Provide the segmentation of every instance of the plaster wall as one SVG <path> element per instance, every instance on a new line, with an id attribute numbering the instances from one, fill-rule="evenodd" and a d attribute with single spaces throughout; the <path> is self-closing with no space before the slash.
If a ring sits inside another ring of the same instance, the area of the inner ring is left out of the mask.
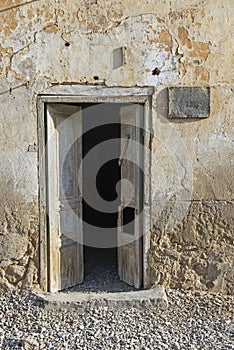
<path id="1" fill-rule="evenodd" d="M 49 88 L 57 85 L 84 84 L 130 87 L 154 86 L 156 96 L 153 101 L 152 188 L 152 226 L 149 262 L 152 283 L 159 283 L 169 288 L 180 287 L 189 289 L 214 290 L 230 293 L 233 287 L 233 187 L 233 142 L 234 138 L 233 119 L 233 56 L 231 31 L 232 21 L 232 0 L 215 1 L 211 0 L 136 1 L 128 0 L 114 1 L 68 0 L 35 1 L 17 0 L 2 0 L 0 6 L 0 122 L 1 126 L 0 159 L 1 168 L 0 191 L 0 287 L 39 288 L 38 181 L 37 138 L 37 94 L 46 94 Z M 209 118 L 201 120 L 168 120 L 168 97 L 166 88 L 171 86 L 210 86 L 211 101 Z M 115 56 L 113 50 L 123 48 L 123 65 L 115 69 Z"/>

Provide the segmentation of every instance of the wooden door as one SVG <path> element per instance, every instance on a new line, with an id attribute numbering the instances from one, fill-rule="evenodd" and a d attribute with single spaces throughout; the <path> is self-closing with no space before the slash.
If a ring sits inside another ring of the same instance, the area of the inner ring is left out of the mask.
<path id="1" fill-rule="evenodd" d="M 120 109 L 121 133 L 121 153 L 119 165 L 121 166 L 121 204 L 118 213 L 118 271 L 120 279 L 136 288 L 140 288 L 142 283 L 142 222 L 141 218 L 142 202 L 143 176 L 141 170 L 143 159 L 143 153 L 141 144 L 142 140 L 142 132 L 140 128 L 143 122 L 143 105 L 133 105 L 125 106 Z M 131 181 L 132 187 L 129 184 Z"/>
<path id="2" fill-rule="evenodd" d="M 83 281 L 83 247 L 82 226 L 81 222 L 82 214 L 82 203 L 81 176 L 82 172 L 78 170 L 80 169 L 82 160 L 82 144 L 80 135 L 82 134 L 82 116 L 81 107 L 65 104 L 58 104 L 54 103 L 47 106 L 47 161 L 48 179 L 47 183 L 49 230 L 49 290 L 54 292 L 60 290 L 73 286 Z"/>

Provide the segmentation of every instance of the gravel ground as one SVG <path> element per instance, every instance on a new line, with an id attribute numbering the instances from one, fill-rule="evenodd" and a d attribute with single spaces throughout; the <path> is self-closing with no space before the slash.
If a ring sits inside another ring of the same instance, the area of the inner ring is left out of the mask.
<path id="1" fill-rule="evenodd" d="M 168 291 L 169 310 L 161 310 L 148 306 L 122 308 L 102 307 L 94 308 L 87 302 L 84 310 L 75 309 L 68 305 L 61 307 L 44 304 L 38 297 L 31 293 L 15 291 L 11 292 L 1 292 L 0 303 L 0 349 L 80 349 L 84 350 L 125 349 L 145 350 L 150 349 L 203 349 L 210 349 L 214 350 L 221 349 L 234 349 L 233 330 L 233 297 L 205 293 L 178 291 Z"/>
<path id="2" fill-rule="evenodd" d="M 86 247 L 87 256 L 85 260 L 85 277 L 83 283 L 67 289 L 68 293 L 72 291 L 83 293 L 92 292 L 100 293 L 98 292 L 126 292 L 135 290 L 135 288 L 121 281 L 118 275 L 116 249 L 94 249 L 89 247 L 88 250 Z"/>

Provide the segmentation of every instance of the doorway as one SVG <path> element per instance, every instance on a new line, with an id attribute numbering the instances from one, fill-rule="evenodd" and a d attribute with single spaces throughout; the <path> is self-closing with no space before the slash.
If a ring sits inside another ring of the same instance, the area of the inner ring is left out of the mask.
<path id="1" fill-rule="evenodd" d="M 120 116 L 121 108 L 128 105 L 119 103 L 111 104 L 106 103 L 104 104 L 82 104 L 82 124 L 83 128 L 82 141 L 82 156 L 83 160 L 90 151 L 94 150 L 94 157 L 89 161 L 83 163 L 82 175 L 83 183 L 83 199 L 82 203 L 83 223 L 84 251 L 84 279 L 82 283 L 75 286 L 71 290 L 80 291 L 128 291 L 135 288 L 120 280 L 118 272 L 118 251 L 117 247 L 118 243 L 117 234 L 118 210 L 121 203 L 120 194 L 116 191 L 118 184 L 121 179 L 121 169 L 119 163 L 119 159 L 121 151 L 121 144 L 120 139 L 121 135 Z M 95 209 L 84 200 L 88 197 L 86 192 L 90 192 L 93 185 L 89 173 L 97 173 L 94 191 L 96 189 L 99 194 L 105 201 L 110 202 L 116 200 L 113 212 L 108 213 L 100 207 Z M 108 156 L 108 144 L 100 150 L 98 146 L 103 143 L 107 142 L 110 140 L 115 141 L 113 145 L 115 149 L 110 155 L 110 160 L 106 161 L 106 156 Z M 99 162 L 97 166 L 93 164 L 95 161 Z"/>
<path id="2" fill-rule="evenodd" d="M 144 178 L 142 173 L 127 160 L 130 154 L 143 167 L 148 166 L 148 157 L 143 164 L 144 155 L 131 141 L 133 140 L 143 144 L 145 140 L 142 136 L 139 126 L 143 121 L 145 110 L 147 113 L 148 97 L 138 96 L 115 98 L 97 97 L 99 98 L 42 96 L 39 100 L 39 120 L 44 131 L 39 135 L 40 147 L 40 154 L 45 153 L 46 157 L 40 163 L 40 179 L 42 185 L 44 180 L 46 192 L 40 185 L 41 203 L 41 281 L 48 291 L 56 291 L 65 289 L 75 285 L 84 286 L 90 271 L 94 272 L 93 268 L 88 269 L 92 264 L 97 266 L 106 265 L 106 273 L 109 266 L 113 266 L 114 276 L 127 284 L 136 288 L 146 287 L 147 275 L 147 267 L 148 233 L 142 236 L 143 231 L 149 225 L 139 215 L 143 206 L 144 188 Z M 104 198 L 108 205 L 115 201 L 115 210 L 108 214 L 104 211 L 93 210 L 85 200 L 86 191 L 89 187 L 89 172 L 84 164 L 81 172 L 79 165 L 84 157 L 99 143 L 105 143 L 105 139 L 117 138 L 120 142 L 117 146 L 117 156 L 110 161 L 104 161 L 96 175 L 96 187 L 100 197 Z M 47 210 L 47 225 L 43 226 L 44 219 L 43 208 Z M 95 234 L 95 240 L 99 242 L 97 246 L 90 244 Z M 122 179 L 126 179 L 133 183 L 133 187 L 127 185 Z M 93 121 L 99 119 L 99 125 L 92 125 Z M 111 235 L 106 235 L 107 231 L 111 226 Z M 90 231 L 89 223 L 96 228 Z M 105 126 L 104 118 L 109 119 Z M 94 114 L 92 110 L 94 106 L 96 110 Z M 47 230 L 49 236 L 44 236 Z"/>

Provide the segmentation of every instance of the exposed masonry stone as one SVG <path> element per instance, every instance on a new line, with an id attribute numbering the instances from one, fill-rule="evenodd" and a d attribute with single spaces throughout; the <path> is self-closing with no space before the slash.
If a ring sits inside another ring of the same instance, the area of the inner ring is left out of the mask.
<path id="1" fill-rule="evenodd" d="M 175 87 L 169 89 L 169 118 L 200 118 L 209 117 L 210 111 L 210 89 L 206 87 Z"/>
<path id="2" fill-rule="evenodd" d="M 186 288 L 190 285 L 193 289 L 219 291 L 218 290 L 230 291 L 234 282 L 233 265 L 233 229 L 234 217 L 233 213 L 230 215 L 231 202 L 206 201 L 202 202 L 191 202 L 186 218 L 171 232 L 164 232 L 168 217 L 173 209 L 174 202 L 168 203 L 160 217 L 157 221 L 152 231 L 152 243 L 150 256 L 150 260 L 152 268 L 152 279 L 156 284 L 159 283 L 166 287 L 175 288 Z"/>
<path id="3" fill-rule="evenodd" d="M 6 271 L 6 275 L 8 276 L 8 281 L 12 283 L 19 282 L 17 281 L 21 280 L 24 275 L 25 271 L 25 267 L 18 265 L 13 264 L 8 267 Z"/>
<path id="4" fill-rule="evenodd" d="M 28 241 L 28 237 L 26 236 L 21 236 L 17 234 L 9 232 L 5 235 L 0 236 L 1 251 L 0 256 L 1 261 L 10 260 L 8 259 L 16 260 L 20 259 L 24 256 L 27 251 Z M 11 250 L 9 250 L 9 247 L 11 247 Z"/>
<path id="5" fill-rule="evenodd" d="M 37 289 L 39 284 L 38 187 L 37 152 L 29 152 L 29 145 L 37 145 L 37 123 L 36 100 L 38 94 L 44 93 L 54 84 L 105 84 L 109 86 L 155 86 L 157 98 L 153 102 L 153 127 L 155 135 L 152 146 L 152 194 L 153 204 L 152 241 L 149 259 L 152 283 L 159 283 L 167 287 L 181 287 L 190 289 L 215 290 L 229 293 L 233 292 L 233 262 L 232 254 L 233 232 L 233 96 L 231 34 L 232 0 L 214 1 L 210 0 L 158 1 L 156 7 L 153 1 L 143 2 L 139 0 L 99 1 L 96 5 L 88 0 L 80 0 L 76 2 L 43 0 L 23 4 L 19 1 L 4 0 L 0 5 L 0 104 L 1 108 L 0 119 L 2 129 L 0 147 L 1 178 L 0 184 L 0 287 L 9 289 L 14 287 Z M 210 118 L 198 121 L 174 121 L 168 125 L 160 116 L 168 117 L 168 101 L 167 88 L 171 86 L 210 86 Z M 185 193 L 188 185 L 193 187 L 192 197 L 183 201 L 180 207 L 176 203 L 176 210 L 187 208 L 181 222 L 176 225 L 168 233 L 166 223 L 174 198 L 178 197 L 178 188 L 184 188 Z M 123 65 L 113 70 L 113 50 L 125 47 Z M 174 145 L 185 145 L 188 164 L 184 166 L 184 161 Z M 159 201 L 163 201 L 162 214 L 158 214 Z M 180 176 L 175 176 L 179 170 Z"/>

